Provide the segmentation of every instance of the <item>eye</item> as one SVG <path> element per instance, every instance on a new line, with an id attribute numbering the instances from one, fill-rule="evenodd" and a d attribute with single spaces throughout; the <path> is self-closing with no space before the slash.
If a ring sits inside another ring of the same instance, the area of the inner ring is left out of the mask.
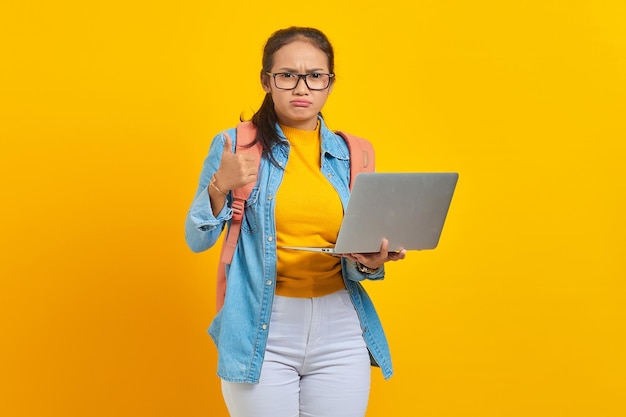
<path id="1" fill-rule="evenodd" d="M 318 73 L 312 73 L 308 75 L 311 79 L 317 79 L 322 78 L 324 74 Z"/>
<path id="2" fill-rule="evenodd" d="M 294 74 L 289 72 L 283 72 L 278 74 L 280 78 L 286 79 L 290 79 L 294 77 Z"/>

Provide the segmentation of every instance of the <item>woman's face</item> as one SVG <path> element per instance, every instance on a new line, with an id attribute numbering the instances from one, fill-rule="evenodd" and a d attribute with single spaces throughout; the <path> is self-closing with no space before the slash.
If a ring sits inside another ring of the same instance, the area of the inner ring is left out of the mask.
<path id="1" fill-rule="evenodd" d="M 324 105 L 332 89 L 332 81 L 329 88 L 319 91 L 309 89 L 303 79 L 300 79 L 295 89 L 289 90 L 278 89 L 272 77 L 264 77 L 263 87 L 266 93 L 271 93 L 279 123 L 289 127 L 307 130 L 315 130 L 317 123 L 317 116 Z M 311 43 L 301 40 L 296 40 L 282 47 L 274 53 L 273 66 L 269 72 L 274 73 L 286 72 L 302 74 L 319 73 L 329 73 L 328 58 L 324 52 Z"/>

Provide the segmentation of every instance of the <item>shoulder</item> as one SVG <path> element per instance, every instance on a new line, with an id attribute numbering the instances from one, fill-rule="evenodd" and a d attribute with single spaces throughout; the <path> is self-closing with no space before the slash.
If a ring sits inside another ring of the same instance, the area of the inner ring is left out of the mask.
<path id="1" fill-rule="evenodd" d="M 218 132 L 213 138 L 212 143 L 212 147 L 218 147 L 223 149 L 225 143 L 226 137 L 230 137 L 231 141 L 234 149 L 238 141 L 245 139 L 246 135 L 251 130 L 245 129 L 242 130 L 240 126 L 238 125 L 236 126 L 229 127 Z"/>
<path id="2" fill-rule="evenodd" d="M 344 139 L 340 135 L 335 132 L 328 130 L 322 130 L 321 135 L 321 142 L 322 150 L 330 154 L 339 159 L 349 159 L 350 154 L 348 145 Z"/>

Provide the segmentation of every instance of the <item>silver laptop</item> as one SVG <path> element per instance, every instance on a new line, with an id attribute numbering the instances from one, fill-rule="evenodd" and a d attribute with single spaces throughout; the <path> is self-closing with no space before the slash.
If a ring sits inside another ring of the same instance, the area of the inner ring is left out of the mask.
<path id="1" fill-rule="evenodd" d="M 315 247 L 281 246 L 286 249 L 313 251 L 335 254 L 379 252 L 382 238 L 389 239 L 389 251 L 397 251 L 403 248 L 407 250 L 421 250 L 434 249 L 438 244 L 458 178 L 458 173 L 361 173 L 356 178 L 335 245 L 334 247 Z"/>

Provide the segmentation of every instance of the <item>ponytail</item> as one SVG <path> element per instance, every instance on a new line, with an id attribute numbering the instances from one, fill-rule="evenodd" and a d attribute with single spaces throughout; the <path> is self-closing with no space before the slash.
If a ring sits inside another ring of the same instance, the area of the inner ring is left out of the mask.
<path id="1" fill-rule="evenodd" d="M 253 115 L 251 120 L 254 126 L 257 128 L 256 137 L 252 145 L 256 144 L 257 142 L 261 144 L 263 150 L 263 154 L 267 156 L 272 164 L 279 166 L 273 154 L 272 148 L 277 144 L 286 142 L 279 135 L 276 128 L 276 124 L 278 120 L 274 106 L 274 102 L 270 93 L 267 92 L 259 110 Z"/>

